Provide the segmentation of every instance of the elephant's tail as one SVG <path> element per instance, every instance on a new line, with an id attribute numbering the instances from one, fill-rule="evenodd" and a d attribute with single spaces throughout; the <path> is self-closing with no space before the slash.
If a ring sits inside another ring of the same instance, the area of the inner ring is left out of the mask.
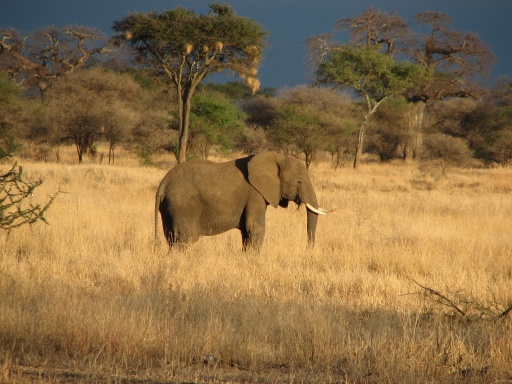
<path id="1" fill-rule="evenodd" d="M 159 244 L 159 217 L 160 207 L 163 197 L 163 195 L 162 186 L 160 185 L 157 190 L 155 198 L 155 211 L 154 216 L 155 236 L 155 244 Z"/>

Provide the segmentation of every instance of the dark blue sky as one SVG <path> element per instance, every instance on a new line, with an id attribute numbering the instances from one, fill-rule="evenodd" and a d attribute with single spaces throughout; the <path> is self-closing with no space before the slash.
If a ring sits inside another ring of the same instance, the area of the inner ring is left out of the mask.
<path id="1" fill-rule="evenodd" d="M 498 60 L 492 70 L 494 80 L 502 75 L 512 75 L 512 0 L 326 0 L 219 0 L 220 3 L 226 2 L 232 5 L 237 14 L 254 19 L 270 32 L 269 43 L 260 71 L 260 78 L 263 87 L 276 87 L 293 86 L 306 83 L 310 80 L 306 67 L 306 39 L 312 36 L 332 31 L 335 21 L 341 18 L 357 16 L 361 11 L 372 6 L 385 11 L 392 11 L 402 16 L 412 27 L 414 14 L 427 10 L 448 13 L 453 19 L 453 28 L 457 30 L 476 33 L 491 49 Z M 132 12 L 161 11 L 181 5 L 200 13 L 205 13 L 209 10 L 206 4 L 215 0 L 49 0 L 0 0 L 0 28 L 12 27 L 24 32 L 31 32 L 37 29 L 49 26 L 83 25 L 100 29 L 108 34 L 112 33 L 111 29 L 113 22 Z"/>

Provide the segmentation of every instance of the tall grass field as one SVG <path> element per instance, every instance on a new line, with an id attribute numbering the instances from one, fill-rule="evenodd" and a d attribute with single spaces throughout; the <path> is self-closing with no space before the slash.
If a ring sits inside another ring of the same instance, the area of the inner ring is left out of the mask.
<path id="1" fill-rule="evenodd" d="M 154 195 L 159 182 L 173 163 L 162 161 L 159 166 L 143 167 L 126 153 L 117 157 L 115 166 L 96 161 L 78 165 L 62 156 L 59 164 L 19 160 L 28 179 L 45 179 L 31 199 L 42 203 L 58 191 L 58 196 L 46 215 L 46 221 L 0 234 L 0 382 L 27 383 L 285 383 L 512 383 L 512 313 L 508 312 L 512 303 L 512 169 L 438 169 L 400 164 L 364 164 L 356 171 L 348 166 L 334 170 L 327 161 L 314 165 L 310 172 L 321 206 L 337 210 L 319 219 L 315 248 L 307 249 L 305 208 L 290 204 L 288 209 L 267 208 L 267 232 L 261 253 L 242 252 L 241 237 L 237 229 L 215 237 L 204 237 L 186 250 L 168 250 L 167 246 L 154 244 Z M 0 173 L 9 166 L 0 164 Z"/>

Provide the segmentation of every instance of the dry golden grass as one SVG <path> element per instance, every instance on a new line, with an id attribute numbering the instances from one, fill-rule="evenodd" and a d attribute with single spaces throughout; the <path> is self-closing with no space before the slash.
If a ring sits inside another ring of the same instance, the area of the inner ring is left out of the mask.
<path id="1" fill-rule="evenodd" d="M 322 206 L 338 208 L 336 212 L 320 219 L 315 248 L 307 251 L 304 209 L 268 209 L 266 238 L 261 254 L 242 253 L 239 231 L 202 239 L 187 251 L 168 253 L 166 248 L 153 246 L 153 194 L 166 169 L 141 167 L 126 152 L 118 157 L 118 165 L 23 162 L 27 176 L 46 180 L 33 198 L 43 202 L 49 194 L 61 191 L 46 217 L 51 225 L 39 224 L 0 234 L 0 375 L 0 382 L 294 382 L 398 383 L 457 382 L 512 382 L 512 315 L 498 316 L 512 301 L 512 170 L 450 170 L 446 175 L 403 165 L 367 165 L 356 171 L 349 168 L 334 170 L 325 162 L 310 170 Z M 219 359 L 213 364 L 203 365 L 203 356 L 211 354 Z M 440 295 L 453 301 L 449 305 Z"/>

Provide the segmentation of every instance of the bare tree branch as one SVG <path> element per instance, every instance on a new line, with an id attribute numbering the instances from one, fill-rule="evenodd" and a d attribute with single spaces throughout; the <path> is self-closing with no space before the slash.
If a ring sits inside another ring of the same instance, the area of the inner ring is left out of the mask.
<path id="1" fill-rule="evenodd" d="M 0 176 L 0 229 L 9 230 L 19 227 L 26 224 L 31 224 L 40 220 L 48 224 L 44 215 L 49 208 L 53 203 L 57 195 L 50 196 L 50 200 L 45 205 L 37 204 L 33 204 L 31 200 L 35 189 L 42 184 L 43 180 L 38 180 L 34 182 L 30 182 L 23 179 L 23 168 L 15 163 L 8 172 Z"/>
<path id="2" fill-rule="evenodd" d="M 7 70 L 9 76 L 19 84 L 29 87 L 36 86 L 39 90 L 42 100 L 48 86 L 55 78 L 63 76 L 80 68 L 95 55 L 113 52 L 113 47 L 104 34 L 94 29 L 81 26 L 70 26 L 61 28 L 49 27 L 21 37 L 16 30 L 0 30 L 0 65 Z"/>
<path id="3" fill-rule="evenodd" d="M 429 294 L 431 299 L 436 302 L 456 310 L 460 315 L 464 317 L 467 314 L 462 310 L 451 300 L 444 295 L 437 291 L 431 288 L 424 286 L 413 279 L 411 279 L 412 281 L 423 289 Z"/>

